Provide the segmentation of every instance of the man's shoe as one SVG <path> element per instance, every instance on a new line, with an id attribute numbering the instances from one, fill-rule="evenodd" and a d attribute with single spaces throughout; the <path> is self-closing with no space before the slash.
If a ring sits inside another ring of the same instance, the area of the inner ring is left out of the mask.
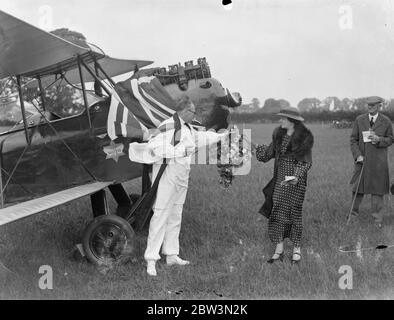
<path id="1" fill-rule="evenodd" d="M 181 259 L 179 256 L 175 255 L 169 255 L 168 257 L 167 255 L 166 261 L 167 265 L 182 265 L 180 266 L 189 265 L 190 263 L 190 262 L 186 260 Z"/>
<path id="2" fill-rule="evenodd" d="M 156 267 L 155 268 L 156 262 L 155 260 L 148 260 L 147 263 L 147 272 L 149 276 L 157 276 Z"/>
<path id="3" fill-rule="evenodd" d="M 373 213 L 372 215 L 374 219 L 375 226 L 379 228 L 382 228 L 383 224 L 383 219 L 381 214 Z"/>

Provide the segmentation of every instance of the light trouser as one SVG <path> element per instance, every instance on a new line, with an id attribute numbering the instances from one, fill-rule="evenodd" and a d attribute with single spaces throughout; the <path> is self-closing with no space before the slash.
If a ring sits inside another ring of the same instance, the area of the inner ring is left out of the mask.
<path id="1" fill-rule="evenodd" d="M 376 195 L 372 194 L 371 197 L 371 213 L 374 215 L 378 215 L 376 216 L 381 217 L 381 211 L 383 207 L 383 195 Z M 359 207 L 362 201 L 364 194 L 358 193 L 355 200 L 354 207 L 353 209 L 358 212 L 359 211 Z"/>
<path id="2" fill-rule="evenodd" d="M 179 255 L 179 236 L 181 227 L 183 204 L 178 205 L 176 204 L 171 207 L 163 209 L 154 209 L 154 213 L 151 219 L 149 229 L 149 233 L 146 250 L 144 256 L 145 260 L 160 260 L 160 249 L 162 246 L 162 253 L 166 255 Z"/>

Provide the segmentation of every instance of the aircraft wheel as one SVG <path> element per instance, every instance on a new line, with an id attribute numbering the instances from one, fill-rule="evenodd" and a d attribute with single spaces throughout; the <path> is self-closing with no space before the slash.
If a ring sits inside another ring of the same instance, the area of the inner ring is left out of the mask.
<path id="1" fill-rule="evenodd" d="M 121 261 L 125 258 L 130 256 L 134 249 L 135 233 L 129 223 L 121 217 L 114 215 L 106 215 L 95 218 L 87 227 L 83 236 L 82 245 L 87 258 L 91 262 L 100 266 L 110 266 Z"/>

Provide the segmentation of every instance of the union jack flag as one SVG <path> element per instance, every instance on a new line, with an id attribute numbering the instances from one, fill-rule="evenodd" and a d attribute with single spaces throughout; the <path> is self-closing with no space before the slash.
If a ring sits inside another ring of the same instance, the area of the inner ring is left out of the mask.
<path id="1" fill-rule="evenodd" d="M 142 75 L 137 72 L 132 78 L 122 82 L 117 83 L 112 93 L 111 102 L 107 123 L 107 129 L 109 137 L 113 140 L 119 137 L 130 138 L 145 141 L 150 137 L 152 130 L 156 129 L 163 121 L 173 116 L 176 103 L 155 76 Z"/>

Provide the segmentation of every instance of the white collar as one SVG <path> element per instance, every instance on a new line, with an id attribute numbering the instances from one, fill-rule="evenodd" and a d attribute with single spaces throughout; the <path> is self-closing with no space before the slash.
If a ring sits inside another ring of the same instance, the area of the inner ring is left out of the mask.
<path id="1" fill-rule="evenodd" d="M 375 122 L 379 114 L 379 111 L 376 115 L 372 116 L 369 114 L 368 113 L 369 117 L 369 120 L 373 119 L 374 121 Z"/>

